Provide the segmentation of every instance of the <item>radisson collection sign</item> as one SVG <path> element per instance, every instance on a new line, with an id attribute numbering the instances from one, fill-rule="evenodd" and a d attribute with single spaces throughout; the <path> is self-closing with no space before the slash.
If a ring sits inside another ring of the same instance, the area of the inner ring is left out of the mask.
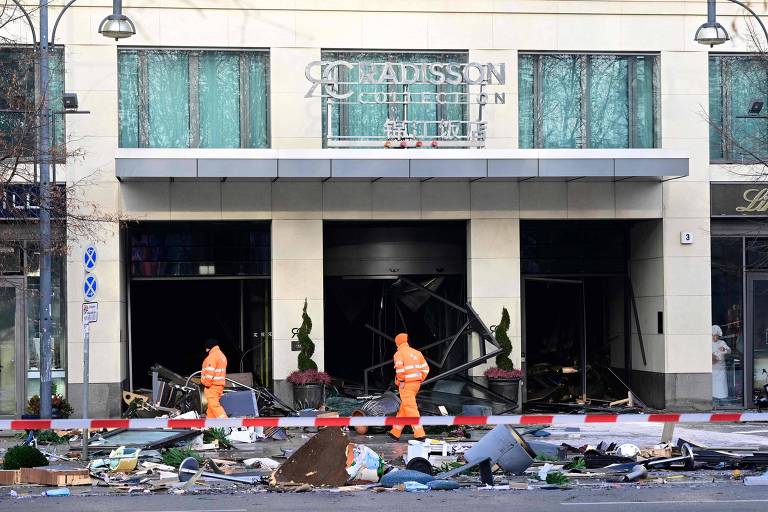
<path id="1" fill-rule="evenodd" d="M 483 108 L 490 104 L 504 104 L 506 100 L 505 91 L 487 92 L 487 86 L 502 86 L 506 84 L 505 64 L 471 62 L 467 63 L 409 62 L 352 62 L 341 60 L 309 62 L 304 73 L 311 85 L 304 97 L 321 97 L 325 99 L 327 126 L 331 126 L 334 112 L 341 112 L 346 104 L 368 104 L 389 105 L 388 116 L 382 128 L 382 135 L 364 138 L 327 133 L 327 145 L 331 147 L 394 147 L 421 147 L 426 141 L 432 147 L 481 147 L 485 145 L 486 122 L 483 118 Z M 409 106 L 431 105 L 436 106 L 455 105 L 466 106 L 466 119 L 414 119 L 409 117 Z"/>

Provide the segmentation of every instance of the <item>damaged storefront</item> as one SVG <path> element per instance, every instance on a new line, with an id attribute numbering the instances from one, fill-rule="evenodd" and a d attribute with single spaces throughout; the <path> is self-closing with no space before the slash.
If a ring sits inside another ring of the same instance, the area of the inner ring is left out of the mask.
<path id="1" fill-rule="evenodd" d="M 272 376 L 271 341 L 270 260 L 269 223 L 223 223 L 207 222 L 185 223 L 140 222 L 130 224 L 124 233 L 129 258 L 127 295 L 129 303 L 130 389 L 151 389 L 150 368 L 158 364 L 186 376 L 198 371 L 204 355 L 204 341 L 210 338 L 216 339 L 229 358 L 229 373 L 246 373 L 252 376 L 249 382 L 270 383 Z"/>

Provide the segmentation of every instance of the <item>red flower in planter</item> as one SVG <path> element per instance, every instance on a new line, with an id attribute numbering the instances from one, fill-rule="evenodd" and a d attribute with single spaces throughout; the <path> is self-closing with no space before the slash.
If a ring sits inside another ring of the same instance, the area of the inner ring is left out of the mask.
<path id="1" fill-rule="evenodd" d="M 484 376 L 490 379 L 521 379 L 523 376 L 523 372 L 517 369 L 509 370 L 504 370 L 497 367 L 491 367 L 484 372 Z"/>
<path id="2" fill-rule="evenodd" d="M 327 385 L 330 384 L 331 380 L 330 376 L 325 372 L 314 370 L 297 371 L 292 372 L 287 378 L 287 381 L 296 385 L 319 384 L 323 384 Z"/>

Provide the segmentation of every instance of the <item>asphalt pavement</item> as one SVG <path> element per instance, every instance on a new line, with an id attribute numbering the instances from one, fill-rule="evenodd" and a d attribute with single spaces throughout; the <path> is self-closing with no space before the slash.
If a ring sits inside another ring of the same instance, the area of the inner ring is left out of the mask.
<path id="1" fill-rule="evenodd" d="M 0 511 L 15 512 L 249 512 L 253 511 L 290 512 L 305 510 L 309 512 L 338 512 L 342 510 L 353 510 L 357 512 L 396 510 L 462 511 L 471 509 L 484 512 L 518 510 L 529 512 L 549 511 L 582 512 L 608 512 L 634 510 L 645 512 L 688 511 L 720 511 L 731 510 L 764 512 L 768 506 L 768 487 L 748 487 L 736 482 L 726 485 L 703 484 L 699 486 L 682 486 L 674 485 L 649 487 L 623 486 L 615 488 L 564 490 L 482 490 L 478 489 L 421 493 L 392 492 L 376 493 L 369 491 L 335 493 L 324 491 L 289 494 L 265 492 L 242 494 L 213 495 L 93 496 L 73 496 L 62 498 L 47 498 L 39 497 L 20 499 L 0 497 Z"/>

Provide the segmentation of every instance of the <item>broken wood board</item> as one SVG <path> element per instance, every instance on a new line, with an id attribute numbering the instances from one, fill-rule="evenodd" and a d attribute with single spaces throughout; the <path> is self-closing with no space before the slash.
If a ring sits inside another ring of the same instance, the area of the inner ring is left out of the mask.
<path id="1" fill-rule="evenodd" d="M 85 485 L 91 485 L 92 481 L 87 469 L 56 469 L 34 468 L 22 468 L 20 476 L 20 482 L 25 483 L 59 487 Z"/>
<path id="2" fill-rule="evenodd" d="M 275 473 L 273 479 L 276 484 L 298 483 L 316 486 L 339 487 L 346 483 L 348 476 L 346 469 L 346 450 L 350 439 L 337 427 L 328 427 L 320 430 L 318 434 L 310 439 L 290 456 Z"/>

